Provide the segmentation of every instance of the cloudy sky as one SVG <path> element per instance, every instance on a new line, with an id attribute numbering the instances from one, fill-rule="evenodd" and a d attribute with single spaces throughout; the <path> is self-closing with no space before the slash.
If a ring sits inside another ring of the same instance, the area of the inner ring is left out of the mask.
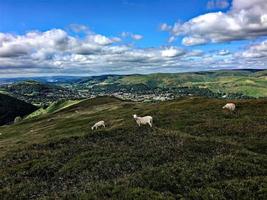
<path id="1" fill-rule="evenodd" d="M 139 0 L 10 0 L 0 0 L 0 77 L 63 75 L 82 75 L 119 74 L 197 71 L 223 69 L 258 68 L 267 69 L 267 0 Z"/>

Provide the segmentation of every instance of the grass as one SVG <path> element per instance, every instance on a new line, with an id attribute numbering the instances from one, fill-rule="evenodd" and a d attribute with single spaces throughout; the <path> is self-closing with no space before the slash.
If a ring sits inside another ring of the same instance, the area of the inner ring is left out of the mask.
<path id="1" fill-rule="evenodd" d="M 183 98 L 173 101 L 154 103 L 135 103 L 107 97 L 103 97 L 90 100 L 86 100 L 56 112 L 23 121 L 15 125 L 0 127 L 0 159 L 0 199 L 258 199 L 266 199 L 267 191 L 267 144 L 266 140 L 267 128 L 267 100 L 237 100 L 237 112 L 230 113 L 221 109 L 226 101 L 215 99 L 210 99 L 197 97 Z M 155 128 L 138 127 L 131 117 L 134 113 L 141 115 L 153 115 Z M 90 126 L 102 119 L 106 121 L 108 128 L 95 131 L 91 131 Z"/>
<path id="2" fill-rule="evenodd" d="M 51 104 L 46 108 L 40 108 L 34 112 L 30 114 L 25 118 L 28 119 L 44 115 L 50 113 L 54 113 L 59 111 L 68 107 L 76 104 L 82 101 L 80 100 L 62 100 L 55 102 Z"/>

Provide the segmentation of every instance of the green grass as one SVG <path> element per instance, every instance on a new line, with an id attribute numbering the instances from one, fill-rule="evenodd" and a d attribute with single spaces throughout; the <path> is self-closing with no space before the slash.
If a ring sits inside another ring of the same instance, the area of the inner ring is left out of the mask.
<path id="1" fill-rule="evenodd" d="M 82 101 L 80 100 L 62 100 L 55 102 L 51 104 L 46 108 L 41 108 L 32 113 L 25 118 L 28 119 L 41 116 L 50 113 L 54 113 L 59 111 L 68 107 L 76 104 Z"/>
<path id="2" fill-rule="evenodd" d="M 138 103 L 123 101 L 113 98 L 104 97 L 83 101 L 54 113 L 49 113 L 39 117 L 26 120 L 14 125 L 0 127 L 0 159 L 0 199 L 141 199 L 266 199 L 267 191 L 267 144 L 266 140 L 267 130 L 267 100 L 244 100 L 234 101 L 237 105 L 237 112 L 231 113 L 220 109 L 226 102 L 223 100 L 195 97 L 178 99 L 173 101 L 154 103 Z M 131 116 L 135 113 L 141 115 L 153 115 L 155 127 L 138 127 Z M 107 128 L 91 132 L 90 126 L 100 120 L 106 120 Z"/>

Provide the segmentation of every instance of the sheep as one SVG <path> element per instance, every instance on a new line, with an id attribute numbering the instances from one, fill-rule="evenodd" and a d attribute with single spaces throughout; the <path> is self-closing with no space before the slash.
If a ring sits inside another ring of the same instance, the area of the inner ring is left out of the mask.
<path id="1" fill-rule="evenodd" d="M 140 128 L 141 124 L 146 125 L 144 124 L 149 124 L 150 127 L 152 127 L 153 119 L 151 116 L 138 117 L 135 113 L 133 116 L 133 117 L 136 121 L 136 122 Z"/>
<path id="2" fill-rule="evenodd" d="M 233 103 L 227 103 L 226 105 L 221 108 L 226 109 L 228 109 L 230 111 L 234 111 L 236 109 L 236 105 Z"/>
<path id="3" fill-rule="evenodd" d="M 98 127 L 99 127 L 103 126 L 105 129 L 106 125 L 105 127 L 105 122 L 104 121 L 100 121 L 96 123 L 91 127 L 92 130 L 96 129 L 97 131 Z"/>

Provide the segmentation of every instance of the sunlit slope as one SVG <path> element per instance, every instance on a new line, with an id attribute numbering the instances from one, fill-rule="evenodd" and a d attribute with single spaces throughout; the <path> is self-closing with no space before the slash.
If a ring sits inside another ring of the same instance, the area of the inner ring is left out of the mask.
<path id="1" fill-rule="evenodd" d="M 76 104 L 82 101 L 80 100 L 61 100 L 50 104 L 47 108 L 40 108 L 26 117 L 26 119 L 28 119 L 41 116 L 50 113 L 54 113 L 59 111 L 68 107 Z"/>
<path id="2" fill-rule="evenodd" d="M 86 100 L 54 113 L 49 113 L 41 117 L 29 119 L 15 125 L 0 127 L 0 150 L 1 154 L 0 171 L 0 195 L 3 199 L 28 198 L 57 199 L 55 198 L 78 199 L 207 199 L 211 198 L 224 199 L 265 199 L 266 195 L 267 173 L 266 137 L 267 133 L 267 100 L 250 100 L 236 101 L 238 110 L 234 113 L 222 111 L 221 107 L 225 104 L 224 100 L 201 98 L 183 98 L 172 101 L 156 103 L 134 103 L 107 97 L 103 97 L 90 100 Z M 133 114 L 144 115 L 150 115 L 154 117 L 154 125 L 152 129 L 145 127 L 138 128 L 132 117 Z M 106 129 L 91 131 L 90 126 L 100 120 L 105 120 L 107 125 Z"/>

